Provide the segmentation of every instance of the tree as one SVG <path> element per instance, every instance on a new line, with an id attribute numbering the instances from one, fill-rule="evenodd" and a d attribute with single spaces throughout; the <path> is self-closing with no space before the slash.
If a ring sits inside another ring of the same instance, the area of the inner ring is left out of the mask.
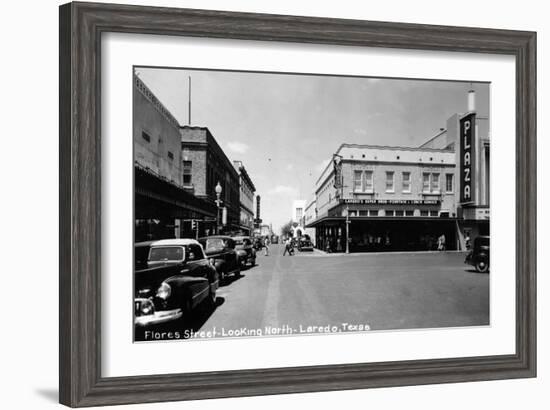
<path id="1" fill-rule="evenodd" d="M 294 225 L 293 221 L 291 220 L 281 227 L 281 235 L 284 236 L 292 236 L 292 228 Z"/>

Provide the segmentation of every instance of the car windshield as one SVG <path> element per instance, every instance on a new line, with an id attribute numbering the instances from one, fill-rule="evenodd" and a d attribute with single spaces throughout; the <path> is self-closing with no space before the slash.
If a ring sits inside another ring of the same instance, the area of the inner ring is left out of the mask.
<path id="1" fill-rule="evenodd" d="M 206 240 L 205 250 L 224 248 L 225 246 L 225 240 L 221 238 L 210 238 Z"/>
<path id="2" fill-rule="evenodd" d="M 184 248 L 182 247 L 170 246 L 172 247 L 155 247 L 151 248 L 149 255 L 149 261 L 155 261 L 153 262 L 164 261 L 182 261 L 184 258 Z"/>

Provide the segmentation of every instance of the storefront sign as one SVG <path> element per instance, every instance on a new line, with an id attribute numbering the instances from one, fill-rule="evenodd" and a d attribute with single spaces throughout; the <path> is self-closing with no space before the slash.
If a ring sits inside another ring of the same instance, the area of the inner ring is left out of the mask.
<path id="1" fill-rule="evenodd" d="M 460 119 L 459 132 L 460 130 L 459 144 L 460 148 L 459 152 L 460 156 L 460 204 L 466 204 L 473 203 L 475 200 L 475 145 L 476 141 L 475 128 L 475 113 L 471 113 Z"/>
<path id="2" fill-rule="evenodd" d="M 440 202 L 440 200 L 390 200 L 368 199 L 344 199 L 339 201 L 340 203 L 349 204 L 366 204 L 389 205 L 438 205 Z"/>

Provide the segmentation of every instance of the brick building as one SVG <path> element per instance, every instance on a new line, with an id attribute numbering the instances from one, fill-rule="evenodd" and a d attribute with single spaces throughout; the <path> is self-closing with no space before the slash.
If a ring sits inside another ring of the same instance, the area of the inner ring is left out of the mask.
<path id="1" fill-rule="evenodd" d="M 239 174 L 221 148 L 207 127 L 180 126 L 183 181 L 184 189 L 209 204 L 216 207 L 216 187 L 219 182 L 222 191 L 220 197 L 222 203 L 219 211 L 218 222 L 225 220 L 225 224 L 220 223 L 220 230 L 227 233 L 240 231 L 240 191 Z M 216 220 L 209 219 L 199 222 L 201 235 L 213 234 L 216 230 Z"/>
<path id="2" fill-rule="evenodd" d="M 246 169 L 241 161 L 233 161 L 234 166 L 239 176 L 239 183 L 240 189 L 239 193 L 240 207 L 240 227 L 243 234 L 250 235 L 253 233 L 254 225 L 254 196 L 256 189 Z"/>
<path id="3" fill-rule="evenodd" d="M 134 191 L 134 211 L 135 225 L 134 236 L 136 242 L 147 240 L 181 237 L 193 237 L 197 234 L 192 229 L 191 220 L 215 219 L 217 209 L 209 202 L 203 200 L 184 188 L 185 177 L 182 160 L 180 127 L 177 121 L 139 77 L 134 75 L 133 100 Z"/>

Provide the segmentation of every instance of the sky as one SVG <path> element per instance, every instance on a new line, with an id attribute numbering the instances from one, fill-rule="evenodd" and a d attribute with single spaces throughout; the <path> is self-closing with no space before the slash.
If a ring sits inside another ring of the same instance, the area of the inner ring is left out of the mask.
<path id="1" fill-rule="evenodd" d="M 476 109 L 480 116 L 489 116 L 489 84 L 464 81 L 442 81 L 287 74 L 194 70 L 175 68 L 136 68 L 136 73 L 182 125 L 207 127 L 230 160 L 242 160 L 257 190 L 256 194 L 261 196 L 261 217 L 265 223 L 272 223 L 275 234 L 279 233 L 280 227 L 290 220 L 293 200 L 300 199 L 310 200 L 313 196 L 316 179 L 342 143 L 416 147 L 438 133 L 452 114 L 467 112 L 467 93 L 470 88 L 476 90 Z M 189 78 L 191 78 L 191 118 L 189 121 Z"/>

